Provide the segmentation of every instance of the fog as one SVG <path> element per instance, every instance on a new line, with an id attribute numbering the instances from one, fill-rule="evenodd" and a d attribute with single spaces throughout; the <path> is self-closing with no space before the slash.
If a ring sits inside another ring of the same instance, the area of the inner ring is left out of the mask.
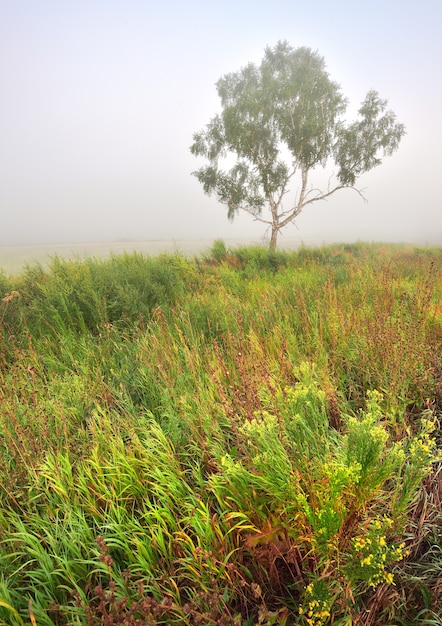
<path id="1" fill-rule="evenodd" d="M 78 0 L 74 2 L 23 0 L 0 4 L 0 245 L 137 240 L 262 239 L 266 227 L 243 214 L 229 223 L 226 208 L 206 196 L 191 172 L 202 164 L 189 153 L 193 133 L 201 129 L 220 110 L 214 83 L 224 74 L 239 69 L 250 61 L 259 63 L 265 47 L 285 38 L 294 48 L 305 44 L 324 56 L 331 78 L 339 82 L 354 112 L 370 88 L 376 88 L 408 130 L 397 152 L 357 182 L 367 201 L 347 189 L 327 201 L 310 206 L 281 236 L 280 245 L 290 239 L 306 242 L 353 241 L 391 241 L 442 244 L 442 216 L 440 194 L 442 127 L 441 39 L 442 5 L 438 0 L 417 3 L 401 0 L 375 0 L 367 4 L 350 1 L 222 1 Z"/>

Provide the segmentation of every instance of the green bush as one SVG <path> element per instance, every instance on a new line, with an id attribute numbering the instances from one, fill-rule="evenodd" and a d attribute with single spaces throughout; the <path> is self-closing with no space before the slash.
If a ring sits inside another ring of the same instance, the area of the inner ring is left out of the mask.
<path id="1" fill-rule="evenodd" d="M 227 254 L 227 249 L 224 241 L 220 239 L 214 240 L 214 242 L 210 251 L 210 255 L 213 260 L 218 263 L 224 260 Z"/>

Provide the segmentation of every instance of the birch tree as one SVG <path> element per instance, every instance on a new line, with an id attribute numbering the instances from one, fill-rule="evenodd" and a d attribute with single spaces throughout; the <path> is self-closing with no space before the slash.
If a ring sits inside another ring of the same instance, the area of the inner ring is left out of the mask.
<path id="1" fill-rule="evenodd" d="M 214 116 L 203 130 L 194 134 L 190 150 L 195 156 L 204 158 L 206 163 L 193 173 L 202 185 L 205 193 L 213 195 L 228 208 L 228 218 L 233 220 L 238 211 L 245 211 L 270 229 L 270 247 L 275 249 L 280 231 L 295 220 L 306 206 L 325 200 L 342 189 L 350 188 L 362 195 L 356 184 L 359 177 L 381 163 L 383 158 L 395 152 L 405 131 L 404 125 L 397 122 L 395 115 L 375 90 L 369 90 L 359 109 L 357 119 L 349 124 L 345 119 L 347 102 L 338 83 L 331 80 L 326 70 L 324 58 L 307 47 L 294 49 L 286 42 L 280 42 L 273 48 L 267 47 L 260 66 L 251 63 L 237 72 L 227 74 L 218 80 L 216 85 L 221 104 L 221 112 Z M 335 173 L 325 187 L 318 186 L 313 179 L 319 168 L 331 168 Z"/>

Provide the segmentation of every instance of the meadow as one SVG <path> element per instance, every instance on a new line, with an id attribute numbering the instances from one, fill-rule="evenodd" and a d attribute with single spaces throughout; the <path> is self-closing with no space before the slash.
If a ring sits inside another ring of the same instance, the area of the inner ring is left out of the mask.
<path id="1" fill-rule="evenodd" d="M 167 624 L 233 626 L 301 624 L 307 626 L 442 625 L 442 249 L 368 244 L 337 245 L 278 252 L 255 246 L 229 248 L 218 240 L 208 252 L 192 259 L 176 253 L 147 256 L 137 252 L 76 260 L 53 257 L 47 267 L 34 263 L 13 276 L 0 275 L 0 623 L 18 626 Z"/>

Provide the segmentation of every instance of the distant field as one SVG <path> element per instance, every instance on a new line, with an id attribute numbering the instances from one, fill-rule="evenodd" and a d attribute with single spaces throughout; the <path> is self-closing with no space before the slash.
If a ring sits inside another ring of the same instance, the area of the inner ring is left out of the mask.
<path id="1" fill-rule="evenodd" d="M 54 255 L 61 258 L 106 257 L 113 253 L 120 254 L 120 253 L 138 251 L 150 255 L 160 254 L 164 252 L 172 252 L 176 251 L 188 254 L 197 253 L 211 246 L 211 241 L 161 241 L 86 243 L 31 245 L 7 246 L 0 246 L 0 266 L 7 274 L 20 272 L 26 264 L 40 263 L 46 265 Z"/>
<path id="2" fill-rule="evenodd" d="M 176 252 L 187 256 L 198 255 L 210 250 L 215 238 L 213 239 L 187 240 L 128 241 L 48 244 L 32 245 L 0 246 L 0 270 L 8 275 L 20 273 L 26 265 L 31 265 L 39 263 L 45 266 L 49 263 L 51 258 L 55 256 L 65 259 L 71 259 L 88 257 L 99 258 L 105 258 L 113 254 L 130 253 L 136 251 L 151 256 L 166 253 L 172 253 Z M 295 250 L 303 245 L 316 247 L 327 244 L 323 241 L 284 237 L 279 244 L 279 249 L 290 250 Z M 267 244 L 263 239 L 224 239 L 227 247 L 232 248 L 239 246 Z M 408 244 L 398 244 L 403 246 Z"/>
<path id="3" fill-rule="evenodd" d="M 177 252 L 188 255 L 198 254 L 207 250 L 212 246 L 214 240 L 164 240 L 162 241 L 141 241 L 135 242 L 131 241 L 96 243 L 80 243 L 8 246 L 0 246 L 0 268 L 7 274 L 18 274 L 26 264 L 40 263 L 45 266 L 54 255 L 61 258 L 106 257 L 113 253 L 118 254 L 136 251 L 149 255 Z M 250 240 L 227 240 L 227 245 L 255 243 Z"/>

